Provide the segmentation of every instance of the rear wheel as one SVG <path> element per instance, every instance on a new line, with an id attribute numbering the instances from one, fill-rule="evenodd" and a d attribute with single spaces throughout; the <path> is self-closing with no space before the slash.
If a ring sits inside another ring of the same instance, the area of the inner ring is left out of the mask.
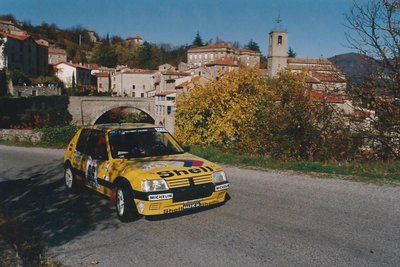
<path id="1" fill-rule="evenodd" d="M 118 218 L 123 222 L 127 222 L 132 220 L 138 217 L 138 213 L 136 207 L 134 203 L 133 195 L 127 187 L 128 186 L 119 185 L 118 187 L 117 185 L 116 196 L 116 210 Z"/>

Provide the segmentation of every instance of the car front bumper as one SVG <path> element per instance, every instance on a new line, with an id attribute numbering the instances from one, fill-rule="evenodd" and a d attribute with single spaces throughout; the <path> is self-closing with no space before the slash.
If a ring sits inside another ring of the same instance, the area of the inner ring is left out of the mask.
<path id="1" fill-rule="evenodd" d="M 227 191 L 229 187 L 229 183 L 227 182 L 216 184 L 209 184 L 195 187 L 179 188 L 167 191 L 146 193 L 140 192 L 134 192 L 134 200 L 139 214 L 146 215 L 157 215 L 174 213 L 197 208 L 210 206 L 224 202 L 226 197 Z"/>

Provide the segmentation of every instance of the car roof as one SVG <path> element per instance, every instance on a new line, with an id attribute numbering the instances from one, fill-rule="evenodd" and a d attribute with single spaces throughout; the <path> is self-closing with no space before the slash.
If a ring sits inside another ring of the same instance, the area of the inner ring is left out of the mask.
<path id="1" fill-rule="evenodd" d="M 91 126 L 87 126 L 83 128 L 90 129 L 95 129 L 100 130 L 104 132 L 108 132 L 114 130 L 127 130 L 136 129 L 149 128 L 153 128 L 158 127 L 152 124 L 144 123 L 115 123 L 111 124 L 98 124 Z"/>

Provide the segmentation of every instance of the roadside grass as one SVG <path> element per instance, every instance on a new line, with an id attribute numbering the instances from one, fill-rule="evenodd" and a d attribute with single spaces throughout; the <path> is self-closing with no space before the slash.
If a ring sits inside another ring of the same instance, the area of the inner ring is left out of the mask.
<path id="1" fill-rule="evenodd" d="M 28 266 L 51 267 L 61 267 L 62 264 L 48 257 L 44 256 L 44 250 L 41 244 L 41 236 L 39 232 L 34 230 L 32 227 L 19 220 L 10 218 L 0 205 L 0 244 L 1 248 L 0 257 L 0 266 Z"/>
<path id="2" fill-rule="evenodd" d="M 255 156 L 230 152 L 211 147 L 202 147 L 194 146 L 191 150 L 193 154 L 195 154 L 208 160 L 224 164 L 246 167 L 255 168 L 279 170 L 291 170 L 311 174 L 313 173 L 324 174 L 330 177 L 339 177 L 342 179 L 369 182 L 380 184 L 386 183 L 393 184 L 398 184 L 400 181 L 400 162 L 330 162 L 326 163 L 318 162 L 309 162 L 299 161 L 293 162 L 276 160 L 261 156 Z"/>

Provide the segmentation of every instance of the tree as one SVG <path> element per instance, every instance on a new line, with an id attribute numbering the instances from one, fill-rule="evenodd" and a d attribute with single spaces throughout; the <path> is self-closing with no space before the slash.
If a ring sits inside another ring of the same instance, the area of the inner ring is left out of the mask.
<path id="1" fill-rule="evenodd" d="M 118 60 L 117 55 L 115 52 L 114 48 L 106 43 L 102 44 L 96 44 L 92 51 L 92 56 L 90 60 L 91 63 L 95 63 L 98 64 L 102 66 L 111 67 L 115 67 L 117 64 Z"/>
<path id="2" fill-rule="evenodd" d="M 380 72 L 375 73 L 377 77 L 388 83 L 385 84 L 390 94 L 398 98 L 400 97 L 400 8 L 398 0 L 384 0 L 376 1 L 368 0 L 365 4 L 361 4 L 360 1 L 355 1 L 350 13 L 346 16 L 347 26 L 350 31 L 346 35 L 350 48 L 357 50 L 361 54 L 373 58 L 381 67 Z"/>
<path id="3" fill-rule="evenodd" d="M 246 46 L 247 49 L 261 53 L 259 46 L 256 42 L 251 39 L 247 45 Z"/>
<path id="4" fill-rule="evenodd" d="M 198 31 L 195 37 L 195 38 L 192 43 L 192 47 L 197 47 L 204 46 L 204 44 L 200 35 Z"/>
<path id="5" fill-rule="evenodd" d="M 294 51 L 290 46 L 288 52 L 288 57 L 291 58 L 295 58 L 296 56 L 296 52 L 294 52 Z"/>
<path id="6" fill-rule="evenodd" d="M 352 8 L 346 18 L 349 31 L 346 35 L 348 41 L 349 47 L 368 57 L 377 63 L 378 69 L 372 72 L 366 77 L 359 79 L 362 83 L 358 85 L 354 85 L 351 90 L 357 97 L 359 104 L 364 107 L 362 117 L 369 121 L 368 125 L 358 129 L 360 137 L 372 153 L 369 154 L 383 160 L 400 159 L 400 144 L 399 140 L 400 132 L 400 104 L 398 100 L 400 97 L 400 8 L 398 0 L 384 0 L 376 1 L 368 0 L 367 2 L 355 1 Z"/>

